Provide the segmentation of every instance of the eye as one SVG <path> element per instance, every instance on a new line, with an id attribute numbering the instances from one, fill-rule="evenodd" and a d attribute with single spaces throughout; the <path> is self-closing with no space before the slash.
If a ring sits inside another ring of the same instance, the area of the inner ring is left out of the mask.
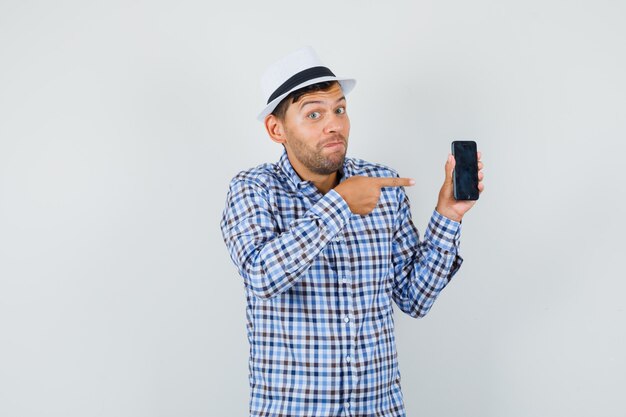
<path id="1" fill-rule="evenodd" d="M 320 117 L 320 113 L 318 112 L 314 112 L 310 113 L 307 117 L 311 119 L 318 119 Z"/>
<path id="2" fill-rule="evenodd" d="M 339 114 L 344 114 L 346 112 L 345 107 L 339 107 L 338 109 L 337 107 L 336 113 Z"/>

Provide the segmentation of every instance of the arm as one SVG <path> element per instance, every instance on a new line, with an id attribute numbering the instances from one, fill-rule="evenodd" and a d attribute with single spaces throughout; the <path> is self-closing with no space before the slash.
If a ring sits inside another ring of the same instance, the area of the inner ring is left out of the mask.
<path id="1" fill-rule="evenodd" d="M 419 242 L 419 233 L 412 222 L 409 201 L 404 189 L 400 188 L 398 192 L 400 204 L 392 245 L 392 262 L 395 276 L 393 282 L 393 299 L 402 311 L 416 318 L 425 316 L 439 294 L 458 270 L 464 260 L 458 253 L 460 240 L 461 223 L 449 219 L 434 210 L 425 232 L 423 241 Z"/>
<path id="2" fill-rule="evenodd" d="M 230 184 L 226 204 L 220 224 L 224 240 L 227 246 L 232 260 L 238 269 L 246 284 L 256 296 L 267 299 L 276 296 L 294 285 L 303 274 L 311 265 L 320 252 L 344 226 L 351 215 L 350 207 L 333 188 L 326 194 L 301 217 L 292 222 L 287 230 L 281 232 L 263 188 L 255 183 L 235 178 Z"/>

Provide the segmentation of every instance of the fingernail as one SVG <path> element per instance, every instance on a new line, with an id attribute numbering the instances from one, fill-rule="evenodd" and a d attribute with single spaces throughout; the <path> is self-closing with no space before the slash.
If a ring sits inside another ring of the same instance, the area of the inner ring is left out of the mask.
<path id="1" fill-rule="evenodd" d="M 409 184 L 411 185 L 415 185 L 415 180 L 413 179 L 409 179 Z"/>

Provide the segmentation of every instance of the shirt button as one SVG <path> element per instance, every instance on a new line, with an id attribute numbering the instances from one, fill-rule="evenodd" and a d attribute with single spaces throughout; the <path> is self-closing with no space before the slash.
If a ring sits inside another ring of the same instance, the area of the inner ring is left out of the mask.
<path id="1" fill-rule="evenodd" d="M 345 403 L 345 408 L 348 409 L 350 408 L 350 403 L 348 402 Z"/>
<path id="2" fill-rule="evenodd" d="M 344 321 L 345 323 L 349 323 L 350 319 L 349 316 L 345 316 Z"/>
<path id="3" fill-rule="evenodd" d="M 345 275 L 342 277 L 342 281 L 345 285 L 348 281 L 348 280 L 346 276 Z"/>
<path id="4" fill-rule="evenodd" d="M 346 362 L 350 363 L 351 361 L 351 356 L 347 355 L 349 356 L 346 356 Z"/>

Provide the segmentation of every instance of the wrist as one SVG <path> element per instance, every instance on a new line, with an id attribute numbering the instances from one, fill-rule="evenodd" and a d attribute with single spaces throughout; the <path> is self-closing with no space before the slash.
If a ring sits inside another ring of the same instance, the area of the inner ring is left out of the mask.
<path id="1" fill-rule="evenodd" d="M 447 218 L 456 222 L 461 222 L 463 216 L 453 212 L 449 210 L 445 210 L 441 209 L 437 206 L 435 209 L 438 213 Z"/>

